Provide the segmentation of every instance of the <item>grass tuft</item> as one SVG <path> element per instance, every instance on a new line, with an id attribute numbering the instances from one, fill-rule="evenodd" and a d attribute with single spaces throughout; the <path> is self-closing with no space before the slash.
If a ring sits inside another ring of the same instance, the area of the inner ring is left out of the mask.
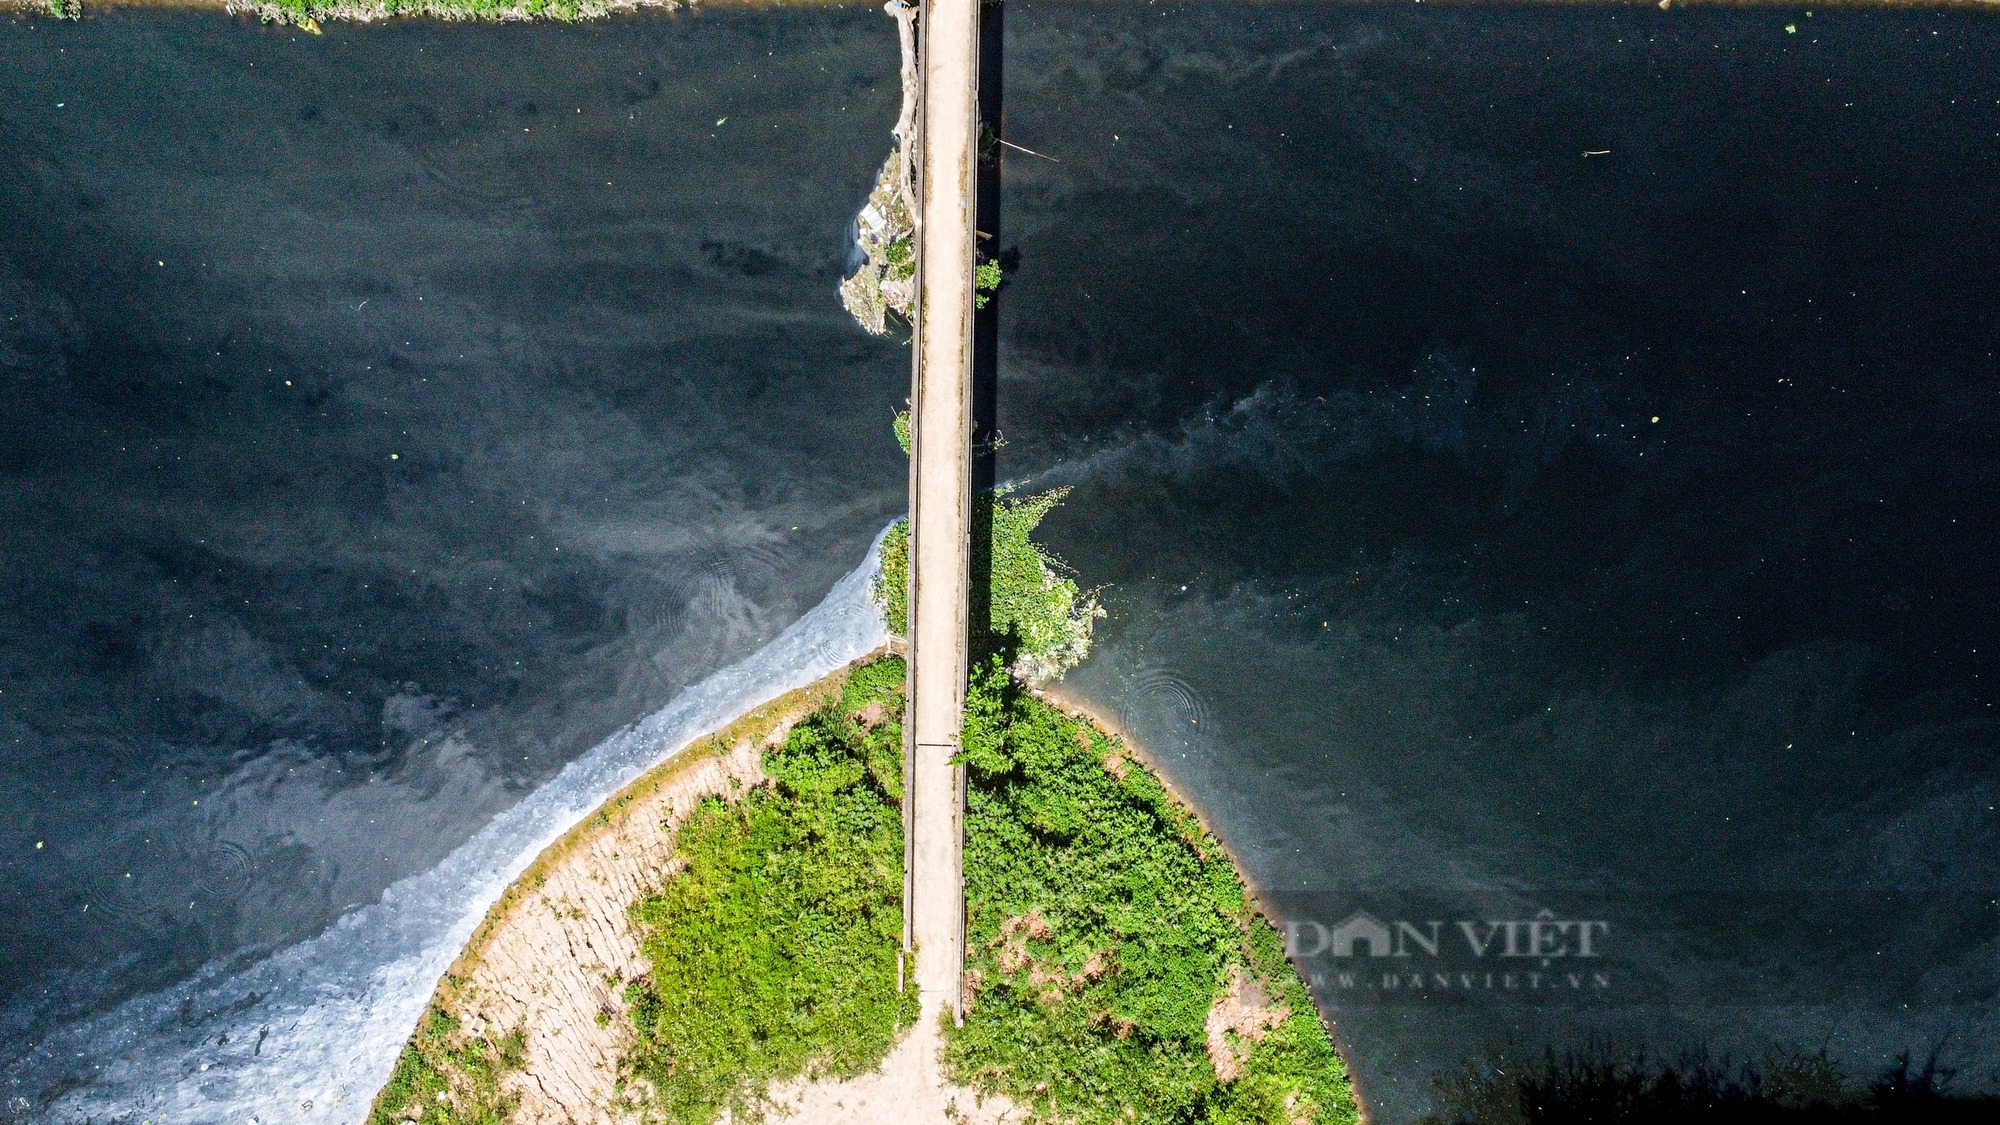
<path id="1" fill-rule="evenodd" d="M 393 1125 L 413 1121 L 446 1125 L 498 1125 L 509 1118 L 517 1099 L 503 1089 L 502 1078 L 521 1067 L 526 1039 L 521 1029 L 496 1037 L 470 1034 L 456 1018 L 437 1006 L 429 1008 L 402 1052 L 389 1081 L 375 1101 L 368 1119 L 369 1125 Z"/>

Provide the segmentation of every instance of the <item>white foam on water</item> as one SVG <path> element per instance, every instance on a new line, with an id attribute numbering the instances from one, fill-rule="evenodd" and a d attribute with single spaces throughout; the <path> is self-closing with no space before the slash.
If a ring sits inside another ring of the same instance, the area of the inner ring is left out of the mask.
<path id="1" fill-rule="evenodd" d="M 349 913 L 322 934 L 249 966 L 218 962 L 173 988 L 129 1001 L 107 1014 L 57 1032 L 34 1052 L 44 1064 L 63 1058 L 92 1069 L 92 1081 L 55 1101 L 48 1119 L 190 1125 L 304 1122 L 338 1125 L 362 1121 L 437 982 L 491 905 L 538 853 L 631 780 L 763 701 L 813 682 L 882 645 L 887 632 L 868 594 L 880 548 L 880 537 L 861 566 L 840 580 L 821 603 L 756 654 L 684 691 L 662 710 L 615 735 L 570 764 L 533 794 L 499 815 L 433 869 L 391 885 L 379 901 Z M 6 1109 L 32 1112 L 18 1100 Z"/>

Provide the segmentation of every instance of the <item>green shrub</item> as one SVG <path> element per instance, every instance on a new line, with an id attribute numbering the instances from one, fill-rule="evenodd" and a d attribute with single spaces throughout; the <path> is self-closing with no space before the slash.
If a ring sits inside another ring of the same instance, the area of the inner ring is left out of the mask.
<path id="1" fill-rule="evenodd" d="M 966 828 L 967 962 L 973 999 L 963 1025 L 948 1033 L 947 1062 L 962 1082 L 1015 1099 L 1042 1120 L 1073 1122 L 1353 1122 L 1357 1117 L 1344 1067 L 1275 930 L 1246 905 L 1244 890 L 1218 842 L 1107 734 L 1026 694 L 995 661 L 976 671 L 969 695 L 961 751 L 969 776 Z M 1233 984 L 1268 1020 L 1223 1036 L 1225 1060 L 1210 1057 L 1209 1012 Z"/>
<path id="2" fill-rule="evenodd" d="M 973 504 L 972 576 L 974 633 L 970 641 L 975 660 L 999 653 L 1024 680 L 1038 684 L 1057 679 L 1088 656 L 1095 620 L 1104 614 L 1093 592 L 1081 591 L 1061 561 L 1032 539 L 1032 533 L 1047 513 L 1060 503 L 1067 489 L 1019 498 L 1006 490 L 976 497 Z M 908 635 L 909 528 L 907 519 L 897 521 L 885 535 L 873 594 L 892 635 Z"/>
<path id="3" fill-rule="evenodd" d="M 891 242 L 884 251 L 885 275 L 889 280 L 898 281 L 908 280 L 914 275 L 916 266 L 912 236 L 905 235 Z"/>
<path id="4" fill-rule="evenodd" d="M 376 1099 L 368 1119 L 370 1125 L 394 1125 L 411 1120 L 409 1112 L 421 1106 L 420 1121 L 442 1125 L 498 1125 L 509 1117 L 517 1099 L 500 1091 L 501 1078 L 521 1067 L 525 1044 L 524 1031 L 517 1029 L 496 1040 L 465 1034 L 457 1019 L 438 1007 L 430 1007 L 401 1053 L 390 1079 Z"/>
<path id="5" fill-rule="evenodd" d="M 890 658 L 856 670 L 835 702 L 801 721 L 764 760 L 772 784 L 731 803 L 707 800 L 681 828 L 675 847 L 686 868 L 632 909 L 651 975 L 626 987 L 636 1039 L 624 1071 L 653 1084 L 653 1111 L 671 1122 L 708 1122 L 724 1110 L 754 1113 L 769 1083 L 802 1075 L 846 1077 L 871 1069 L 885 1057 L 897 1030 L 915 1017 L 915 989 L 899 992 L 902 872 L 900 689 L 905 675 L 902 661 Z M 881 718 L 871 726 L 854 718 L 876 704 Z"/>
<path id="6" fill-rule="evenodd" d="M 907 598 L 910 542 L 908 518 L 902 518 L 894 522 L 884 536 L 880 553 L 880 568 L 871 586 L 872 597 L 884 616 L 886 628 L 892 635 L 906 637 L 908 633 L 908 603 Z"/>
<path id="7" fill-rule="evenodd" d="M 318 33 L 320 21 L 402 15 L 460 19 L 500 20 L 525 18 L 569 21 L 606 16 L 611 11 L 605 0 L 425 0 L 348 0 L 340 4 L 329 0 L 246 0 L 244 7 L 267 22 L 297 26 Z M 47 0 L 53 8 L 65 5 L 73 10 L 80 0 Z"/>
<path id="8" fill-rule="evenodd" d="M 971 570 L 976 586 L 985 590 L 984 631 L 972 639 L 975 659 L 997 652 L 1007 658 L 1014 673 L 1034 685 L 1056 680 L 1088 656 L 1095 619 L 1104 615 L 1093 593 L 1081 591 L 1061 560 L 1031 539 L 1034 529 L 1067 494 L 1067 488 L 1020 498 L 1005 489 L 974 499 Z M 981 599 L 974 594 L 975 612 Z"/>
<path id="9" fill-rule="evenodd" d="M 989 304 L 991 294 L 996 292 L 1003 282 L 1002 268 L 997 261 L 982 261 L 975 266 L 975 307 L 983 309 Z"/>

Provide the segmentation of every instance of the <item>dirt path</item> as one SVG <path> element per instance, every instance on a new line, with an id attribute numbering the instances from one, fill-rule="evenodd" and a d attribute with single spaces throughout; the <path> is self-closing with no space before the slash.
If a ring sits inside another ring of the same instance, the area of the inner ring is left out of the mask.
<path id="1" fill-rule="evenodd" d="M 880 1070 L 848 1081 L 786 1084 L 772 1088 L 770 1096 L 775 1108 L 767 1120 L 812 1125 L 1000 1125 L 1023 1120 L 1025 1116 L 1006 1097 L 981 1098 L 969 1090 L 941 1079 L 937 1061 L 942 1044 L 936 1023 L 923 1025 L 904 1037 L 884 1061 Z"/>

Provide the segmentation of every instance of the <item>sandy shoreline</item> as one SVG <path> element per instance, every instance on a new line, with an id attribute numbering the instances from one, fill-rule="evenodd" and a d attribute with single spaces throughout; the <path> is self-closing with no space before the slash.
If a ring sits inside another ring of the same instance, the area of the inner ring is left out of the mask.
<path id="1" fill-rule="evenodd" d="M 496 901 L 436 987 L 429 1004 L 458 1018 L 466 1036 L 494 1042 L 518 1030 L 525 1048 L 522 1068 L 504 1081 L 521 1099 L 513 1120 L 536 1123 L 616 1121 L 617 1064 L 632 1024 L 624 1011 L 623 984 L 646 971 L 629 918 L 630 907 L 677 871 L 673 832 L 706 797 L 738 795 L 762 782 L 762 750 L 781 741 L 794 723 L 839 690 L 849 671 L 843 668 L 824 679 L 761 704 L 645 773 L 589 813 L 540 854 Z M 384 1106 L 400 1119 L 404 1107 Z"/>
<path id="2" fill-rule="evenodd" d="M 619 1063 L 632 1038 L 623 985 L 648 972 L 628 911 L 677 872 L 675 832 L 705 797 L 738 797 L 763 782 L 762 752 L 781 743 L 794 724 L 840 691 L 853 667 L 881 655 L 882 649 L 812 684 L 758 705 L 636 779 L 586 815 L 534 859 L 489 910 L 430 996 L 428 1007 L 456 1017 L 462 1037 L 494 1043 L 518 1033 L 522 1065 L 501 1080 L 519 1102 L 510 1120 L 537 1125 L 595 1125 L 628 1120 L 635 1107 L 620 1088 Z M 843 1081 L 791 1080 L 769 1090 L 768 1120 L 883 1125 L 950 1120 L 975 1125 L 1000 1125 L 1020 1118 L 1012 1103 L 949 1084 L 941 1074 L 942 1027 L 923 1024 L 905 1034 L 876 1072 Z M 1045 701 L 1112 734 L 1213 834 L 1201 812 L 1117 726 L 1068 695 L 1049 689 L 1038 693 Z M 422 1107 L 380 1106 L 395 1121 Z M 1256 887 L 1245 879 L 1255 907 Z"/>
<path id="3" fill-rule="evenodd" d="M 838 693 L 852 668 L 882 654 L 880 650 L 808 686 L 762 703 L 636 779 L 590 812 L 541 853 L 495 902 L 434 990 L 426 1008 L 454 1016 L 465 1039 L 496 1043 L 518 1032 L 523 1049 L 521 1067 L 501 1080 L 520 1101 L 509 1120 L 536 1125 L 629 1121 L 633 1106 L 620 1103 L 618 1064 L 632 1034 L 622 986 L 648 971 L 629 919 L 630 907 L 679 871 L 674 833 L 705 797 L 742 795 L 763 782 L 762 752 L 781 742 L 795 723 Z M 864 1124 L 954 1120 L 976 1125 L 1010 1120 L 1011 1105 L 945 1084 L 937 1067 L 943 1037 L 933 1026 L 906 1033 L 877 1072 L 844 1081 L 790 1081 L 771 1089 L 769 1119 Z M 425 1107 L 378 1105 L 397 1121 Z"/>

